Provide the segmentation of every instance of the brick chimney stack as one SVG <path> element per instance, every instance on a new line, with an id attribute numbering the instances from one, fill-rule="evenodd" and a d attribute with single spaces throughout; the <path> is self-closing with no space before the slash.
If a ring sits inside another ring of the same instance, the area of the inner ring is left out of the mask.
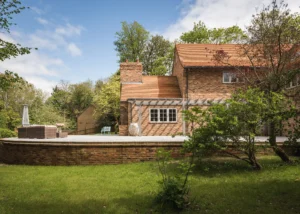
<path id="1" fill-rule="evenodd" d="M 128 62 L 128 60 L 120 64 L 120 73 L 121 83 L 142 83 L 142 73 L 143 69 L 142 62 L 141 64 L 137 58 L 137 62 Z"/>

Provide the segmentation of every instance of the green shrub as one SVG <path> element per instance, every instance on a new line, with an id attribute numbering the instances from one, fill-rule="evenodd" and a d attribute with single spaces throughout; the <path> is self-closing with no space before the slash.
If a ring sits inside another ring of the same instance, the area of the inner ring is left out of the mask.
<path id="1" fill-rule="evenodd" d="M 192 167 L 194 166 L 193 162 L 193 158 L 188 162 L 181 160 L 177 166 L 177 168 L 182 172 L 175 175 L 175 176 L 169 173 L 170 165 L 172 161 L 171 152 L 163 149 L 159 149 L 156 154 L 157 158 L 158 168 L 163 180 L 159 181 L 160 185 L 160 189 L 155 198 L 155 202 L 161 205 L 161 207 L 167 207 L 171 206 L 173 208 L 180 210 L 187 208 L 190 203 L 189 198 L 189 191 L 190 189 L 188 185 L 188 177 L 191 172 Z"/>
<path id="2" fill-rule="evenodd" d="M 12 131 L 8 129 L 6 129 L 0 128 L 0 138 L 4 138 L 15 137 L 17 136 L 16 132 Z"/>
<path id="3" fill-rule="evenodd" d="M 186 185 L 183 185 L 181 180 L 177 178 L 169 178 L 161 182 L 161 189 L 156 196 L 156 202 L 158 202 L 162 207 L 165 206 L 171 206 L 172 208 L 179 209 L 184 209 L 189 203 L 188 195 L 189 189 Z"/>

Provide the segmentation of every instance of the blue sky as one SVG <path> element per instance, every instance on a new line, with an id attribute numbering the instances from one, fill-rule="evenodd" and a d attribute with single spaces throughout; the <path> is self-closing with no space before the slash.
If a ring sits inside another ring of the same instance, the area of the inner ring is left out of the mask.
<path id="1" fill-rule="evenodd" d="M 193 23 L 202 20 L 210 27 L 226 27 L 237 24 L 243 28 L 248 23 L 256 7 L 261 7 L 268 0 L 245 0 L 241 1 L 233 0 L 150 0 L 50 0 L 24 0 L 23 4 L 32 8 L 15 16 L 14 20 L 17 24 L 9 34 L 0 33 L 1 38 L 32 47 L 37 47 L 39 51 L 32 51 L 31 55 L 18 57 L 14 59 L 5 61 L 0 64 L 0 73 L 7 69 L 18 73 L 39 88 L 51 93 L 51 88 L 61 80 L 65 80 L 74 83 L 89 79 L 94 81 L 108 77 L 118 69 L 117 56 L 114 45 L 115 33 L 120 30 L 122 21 L 132 22 L 137 21 L 145 27 L 152 34 L 161 34 L 172 41 L 180 36 L 182 32 L 192 29 Z M 290 7 L 293 11 L 299 11 L 299 3 L 295 0 L 288 0 Z"/>

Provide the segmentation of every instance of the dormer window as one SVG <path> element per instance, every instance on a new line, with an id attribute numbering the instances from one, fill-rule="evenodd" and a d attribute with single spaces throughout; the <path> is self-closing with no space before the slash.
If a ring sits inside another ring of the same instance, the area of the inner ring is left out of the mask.
<path id="1" fill-rule="evenodd" d="M 223 72 L 223 83 L 239 83 L 244 82 L 244 79 L 242 77 L 238 77 L 236 73 L 230 72 Z"/>

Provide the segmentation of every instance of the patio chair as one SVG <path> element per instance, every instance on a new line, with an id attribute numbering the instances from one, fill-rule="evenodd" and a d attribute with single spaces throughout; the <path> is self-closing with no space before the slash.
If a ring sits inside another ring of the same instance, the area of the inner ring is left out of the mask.
<path id="1" fill-rule="evenodd" d="M 110 126 L 106 126 L 101 129 L 101 134 L 105 134 L 107 131 L 108 135 L 111 131 L 111 127 Z"/>

